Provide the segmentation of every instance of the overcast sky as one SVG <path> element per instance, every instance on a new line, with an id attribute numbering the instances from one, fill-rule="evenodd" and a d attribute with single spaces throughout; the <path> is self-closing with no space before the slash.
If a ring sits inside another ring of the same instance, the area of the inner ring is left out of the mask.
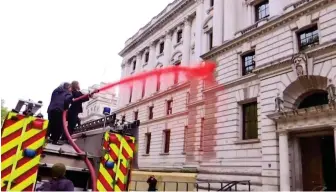
<path id="1" fill-rule="evenodd" d="M 5 99 L 7 107 L 13 108 L 19 98 L 27 99 L 29 98 L 36 101 L 40 100 L 44 101 L 43 113 L 45 113 L 50 100 L 51 93 L 61 82 L 66 81 L 78 80 L 82 88 L 105 81 L 106 82 L 117 81 L 120 77 L 120 70 L 121 58 L 117 54 L 123 47 L 126 40 L 138 31 L 138 29 L 146 24 L 173 0 L 0 0 L 0 75 L 1 81 L 0 98 Z"/>

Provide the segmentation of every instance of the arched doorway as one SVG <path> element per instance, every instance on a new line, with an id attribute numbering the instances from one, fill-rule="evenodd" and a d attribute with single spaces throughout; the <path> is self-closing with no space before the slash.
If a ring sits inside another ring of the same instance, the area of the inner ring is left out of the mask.
<path id="1" fill-rule="evenodd" d="M 336 177 L 335 156 L 334 143 L 334 135 L 318 135 L 320 136 L 302 137 L 300 139 L 302 167 L 302 174 L 303 190 L 313 191 L 325 189 L 325 190 L 332 191 L 336 190 L 336 186 L 334 180 Z M 324 90 L 313 90 L 303 94 L 297 99 L 296 104 L 297 108 L 300 109 L 323 105 L 328 104 L 328 93 Z"/>

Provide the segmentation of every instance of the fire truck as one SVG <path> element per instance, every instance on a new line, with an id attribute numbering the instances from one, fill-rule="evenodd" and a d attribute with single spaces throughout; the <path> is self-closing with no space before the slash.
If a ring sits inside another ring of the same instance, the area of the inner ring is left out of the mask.
<path id="1" fill-rule="evenodd" d="M 111 114 L 109 107 L 104 109 L 103 113 L 105 117 L 82 125 L 78 127 L 72 136 L 72 140 L 75 146 L 67 144 L 59 145 L 54 145 L 47 142 L 47 134 L 48 122 L 41 113 L 36 114 L 42 106 L 42 102 L 34 102 L 30 100 L 19 100 L 17 106 L 7 114 L 1 129 L 1 191 L 31 191 L 35 190 L 44 182 L 50 179 L 51 175 L 50 170 L 53 164 L 61 162 L 67 167 L 66 177 L 74 182 L 75 190 L 117 191 L 127 191 L 129 186 L 132 167 L 137 167 L 136 154 L 137 133 L 140 121 L 126 122 L 125 119 L 117 119 L 115 114 Z M 80 148 L 83 152 L 76 151 L 76 147 Z"/>

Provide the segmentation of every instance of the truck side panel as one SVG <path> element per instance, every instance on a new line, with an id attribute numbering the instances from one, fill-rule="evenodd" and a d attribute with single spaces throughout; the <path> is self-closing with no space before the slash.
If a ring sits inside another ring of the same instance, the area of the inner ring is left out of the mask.
<path id="1" fill-rule="evenodd" d="M 129 181 L 129 177 L 131 170 L 132 161 L 134 156 L 135 150 L 135 137 L 129 136 L 124 136 L 116 133 L 112 133 L 106 132 L 104 136 L 103 144 L 103 148 L 104 154 L 101 160 L 97 181 L 97 187 L 98 191 L 126 191 L 128 187 Z"/>
<path id="2" fill-rule="evenodd" d="M 48 121 L 46 120 L 30 116 L 25 116 L 13 112 L 9 112 L 1 130 L 1 180 L 1 187 L 2 191 L 29 191 L 33 190 L 36 180 L 38 168 L 39 165 L 47 131 Z"/>

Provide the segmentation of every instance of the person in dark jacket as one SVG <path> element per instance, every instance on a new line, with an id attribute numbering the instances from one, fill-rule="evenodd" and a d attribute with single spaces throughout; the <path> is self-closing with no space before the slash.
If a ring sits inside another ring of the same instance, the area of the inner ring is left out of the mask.
<path id="1" fill-rule="evenodd" d="M 59 141 L 64 129 L 63 126 L 63 122 L 62 115 L 64 110 L 68 109 L 69 105 L 72 103 L 73 97 L 71 93 L 71 87 L 69 83 L 63 83 L 57 88 L 52 92 L 51 100 L 47 111 L 48 113 L 49 124 L 48 129 L 48 137 L 50 134 L 50 140 L 51 138 L 53 144 L 61 144 Z"/>
<path id="2" fill-rule="evenodd" d="M 41 187 L 37 188 L 36 191 L 74 191 L 74 185 L 72 181 L 68 179 L 65 178 L 66 168 L 64 164 L 60 163 L 57 163 L 52 166 L 51 171 L 52 179 L 48 182 L 44 183 Z"/>
<path id="3" fill-rule="evenodd" d="M 156 191 L 157 189 L 156 190 L 157 181 L 154 176 L 155 175 L 151 175 L 148 179 L 147 182 L 149 186 L 148 189 L 148 191 Z"/>
<path id="4" fill-rule="evenodd" d="M 78 101 L 73 102 L 68 111 L 68 117 L 67 115 L 68 125 L 68 129 L 71 136 L 77 124 L 80 124 L 80 120 L 78 116 L 78 114 L 83 112 L 82 103 L 89 101 L 89 97 L 86 97 Z M 83 94 L 80 90 L 79 82 L 77 81 L 73 81 L 71 84 L 72 90 L 72 94 L 74 99 L 75 99 L 84 95 Z M 91 94 L 90 96 L 92 96 Z"/>

